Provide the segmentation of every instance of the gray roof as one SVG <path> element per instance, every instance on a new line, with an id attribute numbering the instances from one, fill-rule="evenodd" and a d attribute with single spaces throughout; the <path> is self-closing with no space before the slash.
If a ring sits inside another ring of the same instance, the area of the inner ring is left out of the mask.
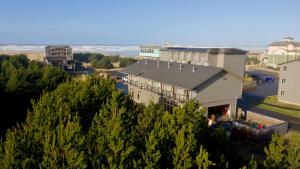
<path id="1" fill-rule="evenodd" d="M 300 46 L 300 42 L 285 41 L 277 41 L 279 42 L 274 42 L 269 45 L 270 46 L 286 46 L 290 44 L 294 45 L 295 46 Z"/>
<path id="2" fill-rule="evenodd" d="M 247 54 L 247 51 L 241 50 L 242 49 L 232 48 L 200 48 L 184 47 L 166 47 L 159 50 L 164 51 L 170 51 L 168 50 L 175 51 L 183 51 L 200 52 L 214 54 L 229 54 L 227 55 L 233 54 L 231 55 L 240 54 Z"/>
<path id="3" fill-rule="evenodd" d="M 66 45 L 48 45 L 50 46 L 46 46 L 45 49 L 50 48 L 72 48 L 70 46 Z"/>
<path id="4" fill-rule="evenodd" d="M 139 47 L 142 48 L 146 48 L 149 49 L 147 48 L 152 49 L 159 49 L 162 47 L 158 45 L 143 45 Z"/>
<path id="5" fill-rule="evenodd" d="M 169 69 L 167 61 L 159 61 L 159 67 L 158 65 L 158 61 L 152 60 L 141 60 L 138 64 L 138 62 L 128 66 L 120 72 L 124 73 L 138 76 L 160 82 L 180 87 L 191 90 L 199 86 L 206 81 L 213 77 L 219 73 L 225 71 L 221 68 L 213 67 L 188 64 L 181 64 L 182 68 L 180 71 L 180 63 L 173 62 L 169 62 Z M 196 69 L 193 73 L 193 66 Z"/>

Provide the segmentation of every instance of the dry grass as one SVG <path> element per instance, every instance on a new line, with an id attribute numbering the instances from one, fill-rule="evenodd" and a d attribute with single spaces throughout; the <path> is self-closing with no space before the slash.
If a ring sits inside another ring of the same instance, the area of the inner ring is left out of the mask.
<path id="1" fill-rule="evenodd" d="M 41 52 L 25 51 L 0 51 L 0 54 L 6 54 L 10 55 L 23 54 L 27 55 L 27 57 L 31 60 L 40 60 L 44 55 L 45 57 L 45 52 Z"/>

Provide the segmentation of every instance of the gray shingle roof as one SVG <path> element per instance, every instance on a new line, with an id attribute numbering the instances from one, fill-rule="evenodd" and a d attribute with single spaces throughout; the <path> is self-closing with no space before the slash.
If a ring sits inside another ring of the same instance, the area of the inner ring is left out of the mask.
<path id="1" fill-rule="evenodd" d="M 300 42 L 294 42 L 284 41 L 280 41 L 278 42 L 274 42 L 269 45 L 270 46 L 286 46 L 290 44 L 294 45 L 295 46 L 300 46 Z"/>
<path id="2" fill-rule="evenodd" d="M 46 46 L 45 49 L 50 48 L 72 48 L 70 46 L 66 45 L 48 45 L 50 46 Z"/>
<path id="3" fill-rule="evenodd" d="M 167 61 L 159 61 L 159 67 L 158 65 L 158 61 L 152 60 L 142 60 L 126 67 L 126 68 L 121 71 L 123 73 L 130 74 L 142 77 L 148 79 L 169 84 L 191 90 L 199 86 L 206 81 L 219 73 L 225 71 L 221 68 L 214 67 L 204 66 L 188 64 L 181 64 L 182 68 L 180 71 L 180 63 L 173 62 L 169 62 L 169 69 Z M 193 66 L 196 69 L 193 73 Z"/>
<path id="4" fill-rule="evenodd" d="M 186 51 L 197 52 L 201 52 L 213 54 L 229 54 L 227 55 L 245 54 L 248 52 L 240 49 L 234 48 L 200 48 L 184 47 L 166 47 L 159 50 L 164 51 L 170 51 L 168 50 L 175 51 Z"/>
<path id="5" fill-rule="evenodd" d="M 140 46 L 140 48 L 144 48 L 155 49 L 159 49 L 162 47 L 158 45 L 142 45 L 144 46 Z"/>

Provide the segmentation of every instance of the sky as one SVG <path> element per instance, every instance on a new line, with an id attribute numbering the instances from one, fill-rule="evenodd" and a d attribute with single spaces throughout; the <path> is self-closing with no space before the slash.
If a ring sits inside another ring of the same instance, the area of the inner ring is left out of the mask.
<path id="1" fill-rule="evenodd" d="M 0 5 L 0 44 L 91 44 L 114 45 L 123 45 L 160 44 L 169 42 L 175 44 L 205 46 L 265 46 L 274 41 L 281 40 L 283 37 L 290 36 L 300 41 L 300 0 L 146 0 L 28 0 L 1 0 Z"/>

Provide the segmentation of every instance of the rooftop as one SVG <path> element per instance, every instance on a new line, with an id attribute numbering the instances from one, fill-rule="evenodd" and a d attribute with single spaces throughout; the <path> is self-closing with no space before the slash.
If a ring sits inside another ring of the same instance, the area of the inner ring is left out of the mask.
<path id="1" fill-rule="evenodd" d="M 162 47 L 159 45 L 143 45 L 139 47 L 141 48 L 154 49 L 159 49 Z"/>
<path id="2" fill-rule="evenodd" d="M 186 51 L 197 52 L 201 52 L 213 54 L 232 54 L 232 55 L 236 54 L 240 54 L 242 55 L 247 53 L 248 52 L 240 49 L 234 48 L 201 48 L 185 47 L 164 47 L 166 48 L 162 48 L 161 51 L 166 51 L 170 50 L 177 51 Z"/>
<path id="3" fill-rule="evenodd" d="M 180 87 L 187 89 L 192 90 L 199 86 L 206 81 L 210 79 L 216 75 L 224 71 L 222 68 L 213 67 L 188 64 L 179 63 L 173 62 L 162 61 L 148 60 L 142 60 L 127 67 L 120 72 L 124 73 L 142 77 L 148 79 L 154 80 L 155 81 Z"/>
<path id="4" fill-rule="evenodd" d="M 72 48 L 70 46 L 66 45 L 48 45 L 50 46 L 46 46 L 45 49 L 52 48 Z"/>
<path id="5" fill-rule="evenodd" d="M 294 46 L 300 46 L 300 42 L 295 42 L 293 38 L 289 37 L 286 37 L 285 39 L 284 37 L 282 41 L 277 41 L 270 44 L 269 46 L 286 46 L 290 44 L 292 44 Z"/>

